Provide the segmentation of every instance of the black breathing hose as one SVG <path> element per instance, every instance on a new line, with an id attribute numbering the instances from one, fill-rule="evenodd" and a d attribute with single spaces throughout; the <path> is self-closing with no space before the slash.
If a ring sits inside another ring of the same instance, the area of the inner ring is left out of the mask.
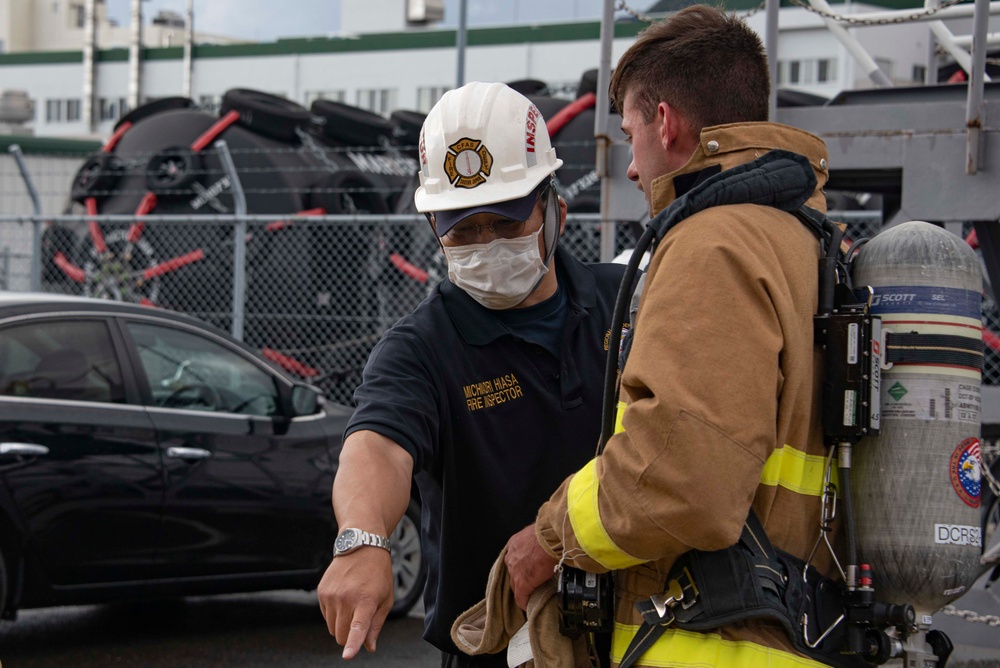
<path id="1" fill-rule="evenodd" d="M 648 225 L 640 238 L 630 258 L 620 284 L 613 311 L 606 363 L 602 410 L 601 431 L 597 454 L 602 452 L 607 442 L 614 433 L 615 417 L 618 401 L 617 382 L 619 362 L 619 350 L 626 314 L 636 287 L 636 280 L 639 265 L 644 254 L 651 244 L 656 232 L 654 226 Z"/>

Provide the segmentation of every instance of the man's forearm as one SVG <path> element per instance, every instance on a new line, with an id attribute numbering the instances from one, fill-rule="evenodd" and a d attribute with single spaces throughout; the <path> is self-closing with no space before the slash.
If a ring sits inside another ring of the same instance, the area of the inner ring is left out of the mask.
<path id="1" fill-rule="evenodd" d="M 354 527 L 388 536 L 404 514 L 409 503 L 413 463 L 411 456 L 393 441 L 379 434 L 369 431 L 359 431 L 350 435 L 344 444 L 333 488 L 333 505 L 339 527 Z"/>

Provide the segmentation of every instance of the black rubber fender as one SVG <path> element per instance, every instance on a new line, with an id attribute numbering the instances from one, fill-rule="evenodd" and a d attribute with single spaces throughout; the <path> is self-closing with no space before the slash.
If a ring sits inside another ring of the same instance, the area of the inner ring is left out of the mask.
<path id="1" fill-rule="evenodd" d="M 59 253 L 67 260 L 76 265 L 81 264 L 78 252 L 81 236 L 79 229 L 67 224 L 49 223 L 42 234 L 42 282 L 64 286 L 61 290 L 74 294 L 79 294 L 81 285 L 72 281 L 56 263 L 56 257 Z M 82 213 L 79 211 L 71 211 L 71 213 Z"/>
<path id="2" fill-rule="evenodd" d="M 182 195 L 187 197 L 191 194 L 190 187 L 205 171 L 203 162 L 200 155 L 188 147 L 179 146 L 165 149 L 152 156 L 147 164 L 146 171 L 146 183 L 149 190 L 159 196 Z"/>
<path id="3" fill-rule="evenodd" d="M 71 189 L 71 200 L 81 202 L 90 197 L 99 198 L 109 196 L 125 171 L 125 167 L 121 159 L 110 153 L 101 152 L 89 156 L 74 177 Z"/>
<path id="4" fill-rule="evenodd" d="M 585 71 L 582 75 L 577 87 L 576 98 L 578 99 L 590 92 L 597 96 L 598 75 L 598 71 L 596 68 Z"/>
<path id="5" fill-rule="evenodd" d="M 174 96 L 157 99 L 142 105 L 127 113 L 118 120 L 114 126 L 114 130 L 118 130 L 121 126 L 127 123 L 134 124 L 143 119 L 162 112 L 177 109 L 191 108 L 196 106 L 194 101 L 190 98 L 178 96 Z"/>
<path id="6" fill-rule="evenodd" d="M 257 133 L 282 141 L 293 142 L 297 140 L 296 130 L 310 122 L 312 117 L 309 111 L 297 103 L 282 97 L 251 89 L 235 88 L 227 91 L 223 96 L 220 111 L 220 117 L 236 110 L 240 115 L 239 123 Z"/>
<path id="7" fill-rule="evenodd" d="M 539 95 L 542 95 L 548 92 L 548 84 L 543 81 L 535 79 L 524 79 L 506 82 L 507 86 L 527 97 Z"/>
<path id="8" fill-rule="evenodd" d="M 336 141 L 349 145 L 365 147 L 379 147 L 382 138 L 390 139 L 393 135 L 393 123 L 381 116 L 361 108 L 331 100 L 319 99 L 313 102 L 310 108 L 311 112 L 322 120 L 318 123 L 321 134 Z"/>
<path id="9" fill-rule="evenodd" d="M 323 208 L 329 215 L 350 214 L 368 214 L 383 215 L 391 212 L 385 196 L 387 189 L 385 183 L 375 175 L 352 170 L 343 170 L 328 175 L 313 187 L 309 200 L 309 208 Z"/>
<path id="10" fill-rule="evenodd" d="M 426 114 L 417 111 L 407 110 L 395 110 L 390 115 L 390 120 L 393 124 L 393 136 L 395 137 L 396 143 L 399 147 L 416 149 L 419 142 L 420 133 Z"/>
<path id="11" fill-rule="evenodd" d="M 536 106 L 541 114 L 543 119 L 547 120 L 552 118 L 559 111 L 570 103 L 570 101 L 562 98 L 549 97 L 529 96 L 529 100 Z M 550 139 L 556 139 L 553 135 Z"/>

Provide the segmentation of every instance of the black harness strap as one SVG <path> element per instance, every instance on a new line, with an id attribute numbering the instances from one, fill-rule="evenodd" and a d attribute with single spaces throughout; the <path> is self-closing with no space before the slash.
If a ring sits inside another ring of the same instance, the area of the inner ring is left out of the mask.
<path id="1" fill-rule="evenodd" d="M 767 619 L 780 624 L 797 650 L 815 660 L 839 668 L 865 668 L 871 665 L 860 656 L 841 653 L 846 625 L 842 620 L 844 608 L 843 587 L 834 581 L 821 575 L 802 560 L 774 548 L 752 509 L 745 523 L 738 543 L 730 548 L 713 552 L 692 551 L 680 556 L 667 577 L 667 592 L 674 592 L 674 596 L 655 596 L 637 603 L 636 608 L 644 620 L 625 653 L 620 668 L 631 668 L 670 627 L 701 632 L 752 619 Z"/>
<path id="2" fill-rule="evenodd" d="M 944 364 L 965 367 L 981 371 L 983 367 L 984 355 L 984 344 L 982 340 L 953 335 L 889 332 L 886 336 L 886 361 L 893 363 L 928 364 Z"/>

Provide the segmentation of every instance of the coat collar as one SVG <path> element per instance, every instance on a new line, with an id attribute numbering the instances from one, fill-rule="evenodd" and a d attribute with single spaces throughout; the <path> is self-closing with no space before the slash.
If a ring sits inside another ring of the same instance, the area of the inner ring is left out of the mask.
<path id="1" fill-rule="evenodd" d="M 823 211 L 827 209 L 822 189 L 829 175 L 825 142 L 817 136 L 799 129 L 775 123 L 764 122 L 721 125 L 705 128 L 701 132 L 698 146 L 686 164 L 679 169 L 655 179 L 651 183 L 650 201 L 654 215 L 664 209 L 700 179 L 699 174 L 707 170 L 725 170 L 750 162 L 773 149 L 784 149 L 801 154 L 808 158 L 817 176 L 817 189 L 807 203 L 810 207 Z"/>

